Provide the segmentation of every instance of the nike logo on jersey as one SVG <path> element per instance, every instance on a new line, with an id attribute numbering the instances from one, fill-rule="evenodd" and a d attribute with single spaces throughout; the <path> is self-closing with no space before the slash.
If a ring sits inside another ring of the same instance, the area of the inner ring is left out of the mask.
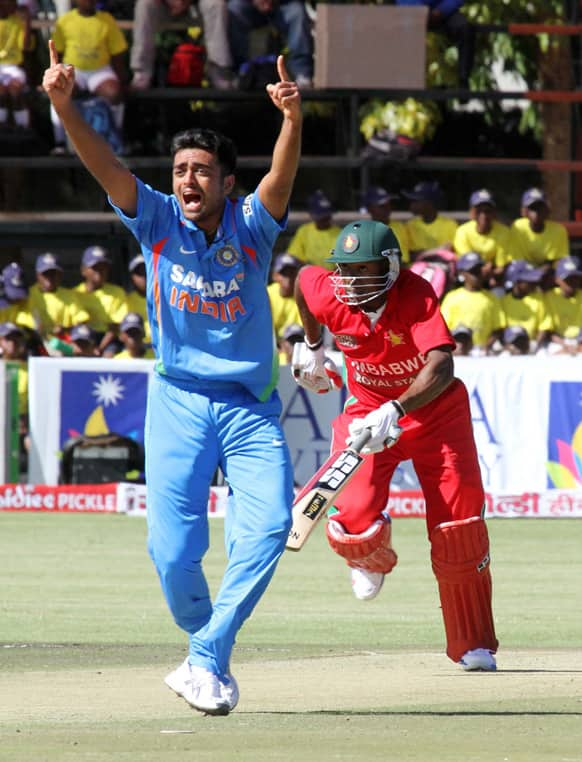
<path id="1" fill-rule="evenodd" d="M 179 248 L 180 253 L 186 255 L 193 254 L 197 253 L 196 250 L 187 250 L 182 246 L 180 246 L 180 250 Z"/>

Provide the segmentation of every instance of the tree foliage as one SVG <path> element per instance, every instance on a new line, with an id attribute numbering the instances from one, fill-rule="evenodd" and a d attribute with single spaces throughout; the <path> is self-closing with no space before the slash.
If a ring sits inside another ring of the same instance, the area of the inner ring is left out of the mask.
<path id="1" fill-rule="evenodd" d="M 512 35 L 507 33 L 478 31 L 476 38 L 476 56 L 471 78 L 471 90 L 482 91 L 497 89 L 494 70 L 517 74 L 524 79 L 529 90 L 544 88 L 543 59 L 550 56 L 565 41 L 563 37 L 545 34 L 529 35 Z M 476 25 L 490 24 L 533 23 L 558 24 L 566 22 L 566 2 L 558 0 L 488 0 L 485 2 L 466 2 L 462 8 L 463 14 Z M 416 138 L 429 139 L 439 118 L 436 104 L 415 101 L 413 105 L 409 98 L 406 107 L 372 100 L 362 108 L 362 132 L 366 138 L 377 129 L 388 128 Z M 457 48 L 442 34 L 431 32 L 427 34 L 427 87 L 457 87 Z M 542 129 L 539 108 L 532 104 L 524 110 L 520 126 L 522 130 L 531 130 L 540 138 Z M 486 119 L 493 124 L 504 118 L 502 103 L 491 102 L 487 104 Z M 418 120 L 414 123 L 414 114 L 418 114 Z"/>

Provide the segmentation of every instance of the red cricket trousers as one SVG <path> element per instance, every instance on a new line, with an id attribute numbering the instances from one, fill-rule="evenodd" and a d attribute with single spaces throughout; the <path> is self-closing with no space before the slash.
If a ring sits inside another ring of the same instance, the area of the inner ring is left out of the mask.
<path id="1" fill-rule="evenodd" d="M 468 395 L 463 383 L 457 379 L 435 400 L 403 417 L 399 422 L 404 430 L 395 446 L 378 453 L 365 456 L 364 463 L 334 503 L 340 514 L 336 517 L 350 534 L 362 533 L 375 521 L 387 506 L 391 479 L 398 464 L 409 459 L 413 462 L 426 502 L 428 532 L 442 522 L 457 521 L 480 515 L 484 504 L 484 492 L 473 433 Z M 356 401 L 333 421 L 332 451 L 344 449 L 350 421 L 363 417 L 371 410 Z"/>

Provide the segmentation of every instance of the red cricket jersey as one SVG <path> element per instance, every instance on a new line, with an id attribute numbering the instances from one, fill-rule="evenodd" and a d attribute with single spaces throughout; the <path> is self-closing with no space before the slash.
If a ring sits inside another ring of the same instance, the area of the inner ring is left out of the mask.
<path id="1" fill-rule="evenodd" d="M 307 304 L 315 318 L 329 329 L 345 358 L 348 391 L 370 410 L 389 400 L 398 398 L 405 387 L 410 386 L 426 362 L 426 353 L 435 347 L 448 346 L 454 349 L 455 343 L 440 312 L 439 302 L 429 282 L 409 270 L 402 271 L 393 287 L 387 293 L 387 306 L 374 327 L 366 313 L 359 308 L 340 303 L 335 297 L 330 271 L 318 266 L 307 266 L 300 271 L 301 288 Z"/>

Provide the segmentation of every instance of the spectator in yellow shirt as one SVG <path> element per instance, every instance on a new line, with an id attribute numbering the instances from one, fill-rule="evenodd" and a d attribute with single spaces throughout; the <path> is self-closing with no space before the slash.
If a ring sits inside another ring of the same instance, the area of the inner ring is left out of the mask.
<path id="1" fill-rule="evenodd" d="M 133 312 L 129 312 L 123 319 L 120 325 L 120 338 L 124 348 L 122 351 L 114 355 L 114 359 L 154 359 L 155 355 L 152 348 L 144 342 L 145 332 L 143 319 L 140 314 Z"/>
<path id="2" fill-rule="evenodd" d="M 503 315 L 499 304 L 499 300 L 483 287 L 482 269 L 484 264 L 480 255 L 475 252 L 469 252 L 459 258 L 457 266 L 458 276 L 462 286 L 446 293 L 441 304 L 441 311 L 449 328 L 452 332 L 461 324 L 473 330 L 473 341 L 475 348 L 479 348 L 481 354 L 487 353 L 491 348 L 496 340 L 500 340 L 504 325 Z"/>
<path id="3" fill-rule="evenodd" d="M 2 290 L 0 297 L 0 322 L 11 322 L 16 324 L 26 332 L 36 332 L 37 326 L 31 310 L 29 296 L 29 289 L 22 266 L 17 262 L 11 262 L 3 268 L 0 277 L 0 283 Z"/>
<path id="4" fill-rule="evenodd" d="M 139 314 L 143 318 L 145 335 L 144 340 L 147 344 L 151 344 L 151 329 L 147 315 L 146 292 L 147 281 L 146 276 L 145 260 L 142 254 L 140 253 L 132 257 L 129 263 L 128 268 L 129 273 L 132 284 L 131 290 L 127 293 L 126 304 L 127 312 L 134 312 Z"/>
<path id="5" fill-rule="evenodd" d="M 30 47 L 30 32 L 29 25 L 21 13 L 17 13 L 17 0 L 0 0 L 0 127 L 7 126 L 11 115 L 16 127 L 25 128 L 29 127 L 30 117 L 26 102 L 27 75 L 24 66 L 24 54 Z"/>
<path id="6" fill-rule="evenodd" d="M 275 335 L 279 344 L 286 325 L 301 323 L 301 319 L 294 295 L 294 288 L 297 274 L 304 263 L 296 257 L 288 253 L 276 255 L 272 269 L 272 277 L 273 281 L 267 288 L 270 303 Z"/>
<path id="7" fill-rule="evenodd" d="M 76 292 L 80 297 L 81 303 L 90 316 L 89 325 L 96 335 L 97 345 L 100 353 L 105 354 L 106 348 L 112 345 L 109 351 L 110 356 L 121 349 L 120 344 L 117 339 L 118 327 L 126 312 L 126 292 L 119 286 L 109 282 L 111 267 L 111 260 L 107 251 L 99 246 L 89 246 L 82 255 L 81 273 L 84 280 L 75 287 Z"/>
<path id="8" fill-rule="evenodd" d="M 509 227 L 501 223 L 496 219 L 497 211 L 496 201 L 488 189 L 481 189 L 472 193 L 469 200 L 469 210 L 470 220 L 457 228 L 454 237 L 454 249 L 459 256 L 472 251 L 479 253 L 484 261 L 483 274 L 485 281 L 490 288 L 501 284 L 504 269 L 509 259 Z"/>
<path id="9" fill-rule="evenodd" d="M 522 326 L 526 331 L 534 349 L 547 343 L 551 326 L 551 320 L 548 314 L 543 296 L 538 288 L 543 276 L 543 270 L 532 265 L 524 260 L 515 260 L 508 265 L 505 274 L 505 283 L 506 293 L 500 300 L 501 308 L 503 312 L 506 326 Z"/>
<path id="10" fill-rule="evenodd" d="M 37 257 L 35 266 L 36 282 L 31 288 L 29 294 L 30 309 L 35 320 L 40 335 L 44 339 L 54 336 L 64 338 L 70 328 L 75 325 L 89 321 L 91 315 L 83 308 L 78 294 L 70 288 L 61 287 L 63 269 L 54 253 L 47 252 Z"/>
<path id="11" fill-rule="evenodd" d="M 582 322 L 582 264 L 578 258 L 570 256 L 562 259 L 556 264 L 555 273 L 557 287 L 544 294 L 545 305 L 552 322 L 552 343 L 563 346 L 571 346 L 574 339 L 578 336 Z"/>
<path id="12" fill-rule="evenodd" d="M 380 222 L 390 227 L 394 233 L 399 243 L 402 257 L 402 262 L 406 264 L 410 263 L 408 233 L 405 224 L 396 220 L 391 220 L 391 202 L 399 197 L 391 194 L 384 188 L 380 186 L 370 186 L 364 196 L 363 205 L 372 220 Z"/>
<path id="13" fill-rule="evenodd" d="M 127 39 L 113 16 L 110 13 L 96 9 L 96 0 L 76 0 L 77 7 L 58 17 L 53 34 L 53 40 L 61 62 L 75 67 L 75 87 L 80 91 L 85 91 L 104 98 L 111 108 L 116 126 L 122 132 L 124 107 L 123 102 L 123 90 L 128 77 L 126 69 L 125 54 L 128 48 Z M 55 153 L 66 153 L 64 129 L 55 111 L 51 106 L 51 117 L 55 140 Z"/>
<path id="14" fill-rule="evenodd" d="M 412 261 L 421 253 L 430 249 L 442 248 L 453 251 L 453 243 L 457 227 L 457 223 L 453 219 L 440 215 L 438 211 L 439 207 L 442 202 L 442 191 L 437 181 L 426 181 L 416 184 L 411 192 L 404 191 L 403 196 L 409 200 L 411 213 L 413 217 L 405 223 L 408 234 L 408 239 L 410 250 L 410 257 Z"/>
<path id="15" fill-rule="evenodd" d="M 334 209 L 332 203 L 322 190 L 318 190 L 309 196 L 307 203 L 307 209 L 312 221 L 299 226 L 289 244 L 287 251 L 302 261 L 330 268 L 330 264 L 326 261 L 335 245 L 340 229 L 337 225 L 333 224 Z"/>
<path id="16" fill-rule="evenodd" d="M 561 224 L 549 219 L 550 209 L 545 193 L 540 188 L 529 188 L 523 195 L 521 201 L 521 217 L 513 222 L 510 229 L 510 259 L 523 259 L 532 263 L 535 267 L 544 266 L 548 270 L 551 265 L 569 254 L 569 243 L 567 229 Z"/>

